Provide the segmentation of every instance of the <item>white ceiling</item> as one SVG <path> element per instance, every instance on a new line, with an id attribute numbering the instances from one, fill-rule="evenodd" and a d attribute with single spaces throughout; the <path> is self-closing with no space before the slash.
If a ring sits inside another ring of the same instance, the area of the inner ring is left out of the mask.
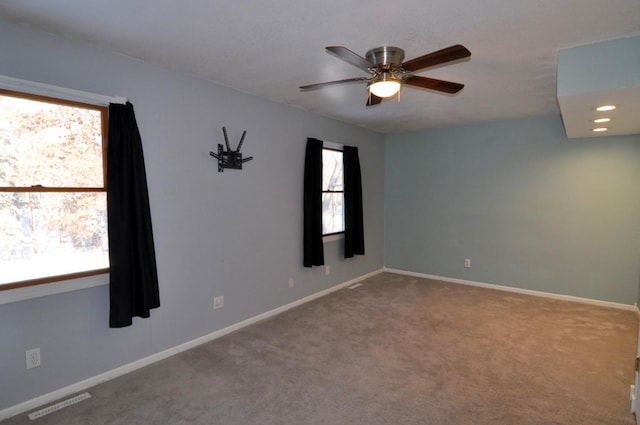
<path id="1" fill-rule="evenodd" d="M 640 0 L 458 0 L 327 0 L 323 1 L 261 0 L 190 0 L 182 2 L 162 0 L 4 0 L 0 4 L 0 15 L 56 33 L 104 46 L 111 50 L 207 78 L 242 91 L 385 133 L 553 114 L 559 114 L 556 92 L 556 61 L 558 49 L 640 34 Z M 365 108 L 365 83 L 331 87 L 311 92 L 299 92 L 300 85 L 367 75 L 358 69 L 325 52 L 325 46 L 342 45 L 363 56 L 368 49 L 384 45 L 400 46 L 410 59 L 454 44 L 464 44 L 472 53 L 470 60 L 423 71 L 417 74 L 463 83 L 466 87 L 456 95 L 445 95 L 421 89 L 404 88 L 400 103 L 390 100 L 371 108 Z"/>

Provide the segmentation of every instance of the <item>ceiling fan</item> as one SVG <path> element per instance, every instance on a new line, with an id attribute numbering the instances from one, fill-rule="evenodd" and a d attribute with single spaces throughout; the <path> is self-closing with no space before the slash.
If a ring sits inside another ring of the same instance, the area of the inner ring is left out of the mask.
<path id="1" fill-rule="evenodd" d="M 369 93 L 366 106 L 378 105 L 385 98 L 391 97 L 399 92 L 400 88 L 405 85 L 428 89 L 451 94 L 459 92 L 464 86 L 463 84 L 414 75 L 414 72 L 460 59 L 470 57 L 471 53 L 468 49 L 458 44 L 404 62 L 404 50 L 398 47 L 388 46 L 378 47 L 368 51 L 364 58 L 343 46 L 328 46 L 326 50 L 341 59 L 369 73 L 371 77 L 357 77 L 302 86 L 299 88 L 305 91 L 318 89 L 334 85 L 366 81 Z"/>

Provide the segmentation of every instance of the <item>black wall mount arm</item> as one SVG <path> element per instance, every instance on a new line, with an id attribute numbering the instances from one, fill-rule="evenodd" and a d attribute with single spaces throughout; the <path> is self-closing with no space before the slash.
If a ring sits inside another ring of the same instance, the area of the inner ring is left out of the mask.
<path id="1" fill-rule="evenodd" d="M 222 127 L 226 146 L 226 152 L 224 149 L 222 144 L 218 144 L 218 152 L 216 153 L 210 150 L 210 155 L 218 160 L 218 171 L 223 172 L 225 168 L 236 169 L 242 169 L 242 164 L 253 159 L 252 155 L 243 159 L 240 151 L 246 135 L 246 129 L 242 134 L 240 141 L 236 150 L 231 149 L 226 129 L 224 126 Z"/>

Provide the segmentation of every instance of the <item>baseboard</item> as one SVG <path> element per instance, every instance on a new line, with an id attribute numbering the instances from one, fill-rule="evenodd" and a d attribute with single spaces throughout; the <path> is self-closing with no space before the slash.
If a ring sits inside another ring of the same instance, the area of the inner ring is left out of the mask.
<path id="1" fill-rule="evenodd" d="M 448 282 L 491 289 L 536 296 L 593 305 L 632 311 L 639 311 L 635 305 L 630 305 L 619 303 L 572 296 L 519 288 L 480 282 L 440 276 L 388 268 L 384 267 L 384 271 L 387 272 Z"/>
<path id="2" fill-rule="evenodd" d="M 385 269 L 379 269 L 345 282 L 336 285 L 321 291 L 245 320 L 203 336 L 128 364 L 62 388 L 0 411 L 0 421 L 18 415 L 79 392 L 84 391 L 92 387 L 149 365 L 223 336 L 316 299 L 383 272 Z"/>
<path id="3" fill-rule="evenodd" d="M 631 409 L 631 413 L 635 416 L 637 425 L 640 425 L 640 415 L 638 411 L 638 401 L 640 382 L 638 374 L 638 370 L 635 373 L 635 380 L 634 385 L 631 385 L 630 393 Z M 640 325 L 638 331 L 636 358 L 640 358 Z M 634 306 L 638 315 L 638 319 L 640 323 L 640 308 L 636 302 Z"/>

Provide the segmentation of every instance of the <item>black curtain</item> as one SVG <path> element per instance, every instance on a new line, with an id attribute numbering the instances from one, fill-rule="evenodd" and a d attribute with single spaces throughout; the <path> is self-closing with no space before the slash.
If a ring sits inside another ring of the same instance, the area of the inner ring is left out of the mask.
<path id="1" fill-rule="evenodd" d="M 350 258 L 356 255 L 364 255 L 365 251 L 364 246 L 363 213 L 361 175 L 360 166 L 357 147 L 349 146 L 344 146 L 343 151 L 344 177 L 345 217 L 345 235 L 344 239 L 345 247 L 344 254 L 345 258 Z"/>
<path id="2" fill-rule="evenodd" d="M 304 234 L 303 263 L 304 267 L 320 266 L 324 264 L 324 259 L 322 233 L 322 154 L 323 142 L 312 138 L 308 138 L 306 149 L 304 175 Z"/>
<path id="3" fill-rule="evenodd" d="M 110 278 L 110 327 L 115 328 L 130 326 L 134 316 L 146 318 L 150 316 L 150 309 L 160 307 L 157 272 L 145 168 L 141 140 L 134 113 L 133 105 L 127 101 L 127 105 L 111 104 L 109 108 L 109 120 L 107 153 L 107 196 Z"/>

